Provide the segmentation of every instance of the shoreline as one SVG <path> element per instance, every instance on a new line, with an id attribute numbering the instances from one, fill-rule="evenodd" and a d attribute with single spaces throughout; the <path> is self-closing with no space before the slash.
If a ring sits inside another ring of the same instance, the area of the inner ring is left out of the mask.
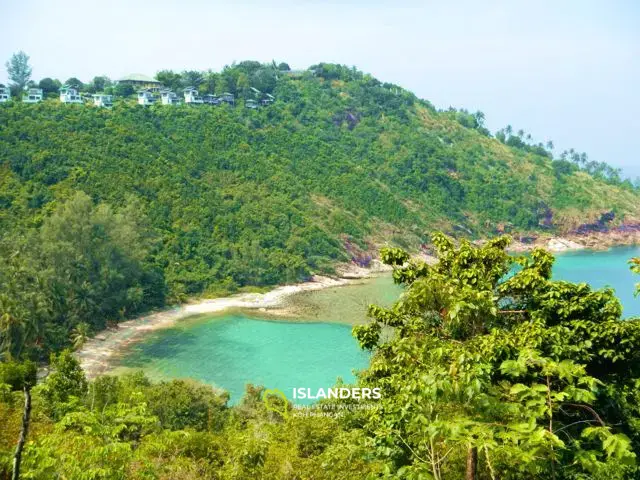
<path id="1" fill-rule="evenodd" d="M 337 278 L 313 275 L 310 281 L 295 284 L 278 286 L 265 293 L 244 293 L 213 299 L 197 300 L 178 306 L 171 307 L 119 323 L 117 328 L 103 330 L 85 342 L 83 346 L 74 353 L 86 375 L 87 379 L 92 379 L 110 370 L 112 366 L 111 361 L 127 347 L 140 341 L 150 332 L 171 327 L 180 321 L 197 315 L 220 313 L 233 309 L 265 310 L 269 308 L 282 307 L 286 298 L 299 293 L 334 287 L 346 286 L 363 279 L 369 278 L 391 270 L 376 260 L 372 268 L 365 268 L 352 265 L 343 266 L 338 269 L 339 274 Z M 272 315 L 284 318 L 289 316 L 283 310 L 281 314 L 276 309 Z"/>
<path id="2" fill-rule="evenodd" d="M 200 315 L 220 313 L 232 309 L 246 309 L 264 311 L 271 309 L 268 313 L 274 317 L 285 319 L 293 317 L 284 300 L 298 293 L 348 285 L 393 270 L 375 259 L 369 268 L 361 267 L 351 264 L 341 264 L 336 266 L 336 277 L 313 275 L 309 281 L 294 284 L 278 286 L 264 293 L 243 293 L 221 298 L 199 300 L 195 299 L 184 304 L 153 312 L 118 324 L 117 328 L 103 330 L 90 339 L 75 353 L 88 379 L 92 379 L 111 370 L 113 360 L 127 347 L 140 341 L 150 332 L 171 327 L 181 320 Z M 526 243 L 514 240 L 507 250 L 514 253 L 523 253 L 540 246 L 553 253 L 587 250 L 604 250 L 614 247 L 640 244 L 640 231 L 632 234 L 620 235 L 605 234 L 554 236 L 537 238 L 534 242 Z M 434 257 L 423 253 L 415 256 L 428 263 L 435 261 Z"/>

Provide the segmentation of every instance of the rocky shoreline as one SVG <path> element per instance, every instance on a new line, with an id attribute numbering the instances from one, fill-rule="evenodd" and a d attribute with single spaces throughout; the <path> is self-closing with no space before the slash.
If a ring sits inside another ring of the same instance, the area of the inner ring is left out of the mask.
<path id="1" fill-rule="evenodd" d="M 89 380 L 108 371 L 112 361 L 124 348 L 142 340 L 145 335 L 152 331 L 171 327 L 181 320 L 198 315 L 218 313 L 234 308 L 264 310 L 268 309 L 278 316 L 277 308 L 282 306 L 286 298 L 297 293 L 347 285 L 355 281 L 391 270 L 391 268 L 374 259 L 368 268 L 362 267 L 352 264 L 339 265 L 336 269 L 337 277 L 313 276 L 309 281 L 297 284 L 280 286 L 266 293 L 245 293 L 228 297 L 195 301 L 168 309 L 147 314 L 138 318 L 119 323 L 116 328 L 111 328 L 103 331 L 87 341 L 75 354 Z M 281 316 L 288 316 L 284 309 Z"/>
<path id="2" fill-rule="evenodd" d="M 542 236 L 534 239 L 528 238 L 524 241 L 516 238 L 509 248 L 510 252 L 525 252 L 537 247 L 544 248 L 555 253 L 576 250 L 588 249 L 593 250 L 606 250 L 613 247 L 623 246 L 640 245 L 640 230 L 611 229 L 607 231 L 594 231 L 582 233 L 571 233 L 561 236 Z"/>
<path id="3" fill-rule="evenodd" d="M 248 293 L 228 297 L 195 301 L 168 309 L 156 312 L 118 324 L 117 328 L 107 329 L 89 340 L 75 353 L 89 379 L 106 372 L 110 368 L 111 360 L 126 347 L 140 341 L 148 332 L 173 326 L 180 320 L 198 315 L 216 313 L 235 308 L 267 310 L 275 316 L 290 317 L 291 313 L 284 305 L 285 298 L 300 292 L 347 285 L 359 280 L 393 270 L 388 266 L 383 264 L 378 260 L 372 260 L 367 267 L 359 266 L 354 263 L 337 265 L 335 278 L 319 276 L 312 277 L 310 281 L 293 285 L 280 286 L 264 294 Z M 633 245 L 640 244 L 640 228 L 626 228 L 603 231 L 593 231 L 581 233 L 571 233 L 564 236 L 542 236 L 535 238 L 516 238 L 509 248 L 509 252 L 526 252 L 538 247 L 544 248 L 554 253 L 586 249 L 603 250 L 616 246 Z M 421 252 L 415 257 L 430 264 L 435 262 L 436 258 Z"/>

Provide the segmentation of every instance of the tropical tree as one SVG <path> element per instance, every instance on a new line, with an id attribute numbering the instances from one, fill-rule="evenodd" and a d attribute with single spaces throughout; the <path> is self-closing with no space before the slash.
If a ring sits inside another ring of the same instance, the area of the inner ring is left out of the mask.
<path id="1" fill-rule="evenodd" d="M 32 69 L 29 64 L 29 57 L 24 51 L 20 51 L 14 54 L 13 54 L 9 61 L 5 63 L 9 80 L 12 82 L 12 86 L 17 92 L 24 90 L 31 77 Z"/>
<path id="2" fill-rule="evenodd" d="M 36 382 L 37 367 L 35 363 L 31 361 L 17 362 L 12 361 L 8 362 L 0 363 L 0 390 L 4 387 L 12 391 L 22 391 L 24 396 L 24 404 L 20 432 L 13 458 L 12 471 L 12 480 L 18 480 L 20 476 L 22 454 L 28 433 L 31 417 L 31 389 L 35 386 Z"/>
<path id="3" fill-rule="evenodd" d="M 437 233 L 433 239 L 439 261 L 433 267 L 411 259 L 403 250 L 387 248 L 381 252 L 384 262 L 394 266 L 394 280 L 408 288 L 392 309 L 370 306 L 371 324 L 354 327 L 354 334 L 362 346 L 376 353 L 360 382 L 383 389 L 383 400 L 365 419 L 371 442 L 395 474 L 409 478 L 430 475 L 434 478 L 630 478 L 636 472 L 634 447 L 639 439 L 634 409 L 627 405 L 638 395 L 640 322 L 635 320 L 620 321 L 621 306 L 610 289 L 594 291 L 587 285 L 550 280 L 553 257 L 543 250 L 534 250 L 530 257 L 510 258 L 505 251 L 510 239 L 502 236 L 478 248 L 463 240 L 458 248 L 446 237 Z M 383 340 L 382 332 L 391 327 L 395 333 L 391 340 Z M 508 275 L 516 265 L 520 271 Z"/>
<path id="4" fill-rule="evenodd" d="M 38 87 L 43 90 L 43 94 L 47 96 L 55 96 L 58 92 L 61 85 L 59 81 L 46 77 L 39 81 Z"/>

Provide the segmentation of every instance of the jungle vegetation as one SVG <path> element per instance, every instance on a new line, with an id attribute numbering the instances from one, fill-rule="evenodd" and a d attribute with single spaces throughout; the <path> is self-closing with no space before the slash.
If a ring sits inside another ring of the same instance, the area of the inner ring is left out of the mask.
<path id="1" fill-rule="evenodd" d="M 230 407 L 227 394 L 193 382 L 180 380 L 152 383 L 141 374 L 102 376 L 88 383 L 77 361 L 69 350 L 52 356 L 50 376 L 36 386 L 33 362 L 3 362 L 0 367 L 0 471 L 9 479 L 16 442 L 21 446 L 21 479 L 122 479 L 377 479 L 638 479 L 637 458 L 640 445 L 639 401 L 640 323 L 634 319 L 620 320 L 621 306 L 610 289 L 592 290 L 588 285 L 550 280 L 553 256 L 541 249 L 526 257 L 513 257 L 504 252 L 510 238 L 501 236 L 479 247 L 436 234 L 433 239 L 439 262 L 431 266 L 413 260 L 400 248 L 386 248 L 380 253 L 385 262 L 394 266 L 394 279 L 406 289 L 392 308 L 369 306 L 370 324 L 354 327 L 354 336 L 373 354 L 370 366 L 358 375 L 358 386 L 382 388 L 382 398 L 366 409 L 330 409 L 354 400 L 322 400 L 320 412 L 342 412 L 334 416 L 297 416 L 291 404 L 279 404 L 280 409 L 266 409 L 263 388 L 249 385 L 241 403 Z M 382 339 L 381 329 L 393 328 L 393 334 Z M 283 400 L 277 397 L 267 399 L 273 404 Z"/>
<path id="2" fill-rule="evenodd" d="M 607 170 L 591 171 L 567 159 L 553 157 L 550 145 L 533 144 L 523 132 L 512 133 L 511 127 L 493 137 L 484 126 L 484 114 L 452 109 L 441 111 L 400 87 L 380 81 L 351 67 L 323 63 L 293 73 L 286 64 L 244 61 L 217 72 L 159 72 L 157 78 L 172 88 L 195 84 L 202 93 L 228 91 L 242 99 L 253 87 L 276 96 L 273 104 L 257 110 L 228 106 L 138 106 L 134 99 L 119 96 L 113 109 L 61 104 L 55 97 L 38 104 L 23 104 L 16 98 L 0 106 L 0 303 L 2 350 L 16 356 L 26 349 L 40 359 L 69 344 L 72 331 L 77 342 L 108 324 L 150 309 L 198 295 L 212 296 L 310 278 L 311 273 L 330 273 L 337 262 L 350 261 L 365 263 L 386 243 L 415 251 L 429 243 L 429 232 L 439 229 L 457 237 L 484 238 L 506 230 L 518 234 L 567 230 L 599 219 L 605 211 L 615 222 L 635 220 L 638 214 L 638 189 Z M 16 82 L 25 82 L 31 72 L 25 53 L 9 62 Z M 85 84 L 75 77 L 68 80 L 87 91 L 113 88 L 109 80 L 101 77 Z"/>

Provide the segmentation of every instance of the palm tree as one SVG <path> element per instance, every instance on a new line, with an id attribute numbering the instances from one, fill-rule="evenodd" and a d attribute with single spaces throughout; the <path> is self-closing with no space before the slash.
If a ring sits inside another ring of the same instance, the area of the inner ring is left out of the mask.
<path id="1" fill-rule="evenodd" d="M 79 322 L 73 330 L 71 336 L 72 343 L 74 348 L 77 349 L 81 348 L 89 337 L 90 330 L 90 326 L 85 322 Z"/>

